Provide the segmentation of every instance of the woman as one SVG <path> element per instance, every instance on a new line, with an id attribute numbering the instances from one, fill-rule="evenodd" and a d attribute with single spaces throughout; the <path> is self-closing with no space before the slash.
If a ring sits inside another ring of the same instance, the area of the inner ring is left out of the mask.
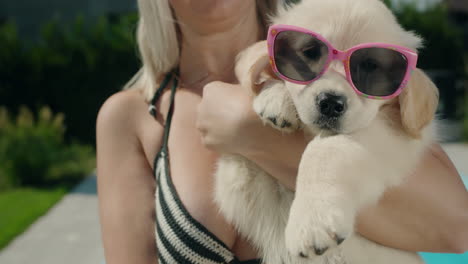
<path id="1" fill-rule="evenodd" d="M 263 126 L 251 109 L 252 101 L 235 83 L 233 64 L 237 53 L 251 44 L 263 38 L 266 31 L 264 14 L 274 12 L 275 1 L 199 0 L 139 0 L 140 21 L 138 39 L 143 66 L 140 72 L 130 84 L 130 88 L 109 98 L 101 108 L 97 123 L 98 184 L 102 233 L 107 264 L 132 263 L 156 263 L 161 262 L 204 263 L 203 259 L 221 257 L 223 263 L 254 259 L 258 257 L 255 251 L 221 216 L 212 200 L 213 174 L 217 155 L 213 150 L 241 154 L 253 160 L 287 187 L 293 189 L 299 160 L 306 143 L 300 134 L 284 136 L 270 128 Z M 358 230 L 365 237 L 388 246 L 414 251 L 460 252 L 468 249 L 468 196 L 455 169 L 439 146 L 435 145 L 427 154 L 418 171 L 403 185 L 389 192 L 378 205 L 363 212 L 359 217 Z M 156 241 L 154 228 L 156 220 L 159 231 Z M 154 194 L 158 193 L 156 214 Z M 172 222 L 169 217 L 183 217 Z M 158 180 L 157 185 L 153 175 L 154 169 Z M 158 87 L 165 91 L 157 94 Z"/>

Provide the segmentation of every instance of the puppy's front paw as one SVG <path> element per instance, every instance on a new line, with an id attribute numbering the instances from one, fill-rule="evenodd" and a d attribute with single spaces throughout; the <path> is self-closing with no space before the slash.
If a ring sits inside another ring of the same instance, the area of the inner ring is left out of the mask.
<path id="1" fill-rule="evenodd" d="M 351 209 L 343 207 L 346 205 L 341 205 L 323 200 L 314 202 L 312 199 L 296 198 L 292 205 L 289 220 L 286 229 L 286 247 L 291 255 L 303 259 L 311 259 L 322 255 L 326 252 L 335 248 L 339 245 L 352 233 L 354 224 L 354 215 Z"/>
<path id="2" fill-rule="evenodd" d="M 254 110 L 264 122 L 281 131 L 286 132 L 293 132 L 299 129 L 301 125 L 295 106 L 289 94 L 282 81 L 272 80 L 266 82 L 260 94 L 255 97 L 253 105 Z"/>

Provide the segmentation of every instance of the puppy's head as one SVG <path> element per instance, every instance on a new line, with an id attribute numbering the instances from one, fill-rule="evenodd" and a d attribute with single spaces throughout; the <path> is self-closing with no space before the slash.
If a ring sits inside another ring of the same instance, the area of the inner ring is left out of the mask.
<path id="1" fill-rule="evenodd" d="M 319 79 L 307 85 L 303 85 L 286 82 L 286 87 L 290 92 L 301 119 L 312 132 L 319 133 L 348 134 L 366 127 L 383 112 L 383 106 L 392 105 L 398 106 L 401 114 L 398 121 L 406 133 L 412 137 L 418 137 L 421 130 L 432 120 L 437 102 L 437 95 L 436 88 L 423 72 L 419 70 L 414 71 L 408 86 L 404 88 L 402 94 L 394 100 L 379 100 L 371 99 L 358 95 L 347 81 L 343 63 L 339 61 L 334 61 Z M 361 43 L 379 42 L 403 46 L 416 50 L 421 46 L 421 39 L 410 32 L 404 30 L 397 22 L 391 11 L 380 0 L 306 0 L 284 11 L 274 20 L 274 24 L 282 24 L 293 25 L 309 29 L 318 33 L 324 37 L 336 48 L 344 51 Z M 296 40 L 293 45 L 302 45 L 300 40 Z"/>

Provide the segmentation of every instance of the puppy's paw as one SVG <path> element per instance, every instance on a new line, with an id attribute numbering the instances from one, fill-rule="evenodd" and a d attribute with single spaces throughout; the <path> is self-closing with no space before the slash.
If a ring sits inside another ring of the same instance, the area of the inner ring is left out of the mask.
<path id="1" fill-rule="evenodd" d="M 342 243 L 353 231 L 354 221 L 354 213 L 343 205 L 323 200 L 317 200 L 317 197 L 308 199 L 301 198 L 301 199 L 296 198 L 292 205 L 289 220 L 285 231 L 286 247 L 291 255 L 303 259 L 312 259 L 322 255 L 329 251 L 336 252 L 336 247 Z"/>
<path id="2" fill-rule="evenodd" d="M 287 89 L 284 86 L 284 81 L 272 80 L 266 82 L 262 90 L 259 95 L 255 97 L 253 105 L 254 111 L 259 115 L 263 122 L 270 125 L 274 128 L 284 132 L 293 132 L 299 129 L 301 125 L 296 109 Z"/>

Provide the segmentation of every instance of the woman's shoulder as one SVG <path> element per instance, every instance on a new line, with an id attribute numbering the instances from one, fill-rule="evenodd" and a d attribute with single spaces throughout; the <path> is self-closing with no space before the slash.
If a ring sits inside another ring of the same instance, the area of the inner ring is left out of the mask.
<path id="1" fill-rule="evenodd" d="M 96 123 L 97 135 L 98 140 L 101 133 L 104 137 L 111 134 L 122 139 L 137 139 L 141 142 L 141 137 L 145 136 L 147 130 L 152 130 L 153 133 L 157 133 L 158 127 L 158 123 L 148 112 L 148 103 L 141 91 L 137 89 L 129 89 L 118 92 L 111 96 L 104 102 L 99 111 Z"/>
<path id="2" fill-rule="evenodd" d="M 151 164 L 162 143 L 163 129 L 161 115 L 157 114 L 158 118 L 154 118 L 148 111 L 149 104 L 141 89 L 127 89 L 119 92 L 113 95 L 106 100 L 99 111 L 96 124 L 96 141 L 98 148 L 103 149 L 110 148 L 112 155 L 134 155 L 143 157 Z"/>
<path id="3" fill-rule="evenodd" d="M 138 90 L 125 90 L 114 94 L 107 99 L 100 108 L 97 119 L 97 129 L 101 128 L 105 130 L 118 130 L 123 129 L 128 132 L 132 132 L 131 130 L 138 128 L 139 119 L 143 117 L 142 113 L 147 109 L 143 95 Z"/>

